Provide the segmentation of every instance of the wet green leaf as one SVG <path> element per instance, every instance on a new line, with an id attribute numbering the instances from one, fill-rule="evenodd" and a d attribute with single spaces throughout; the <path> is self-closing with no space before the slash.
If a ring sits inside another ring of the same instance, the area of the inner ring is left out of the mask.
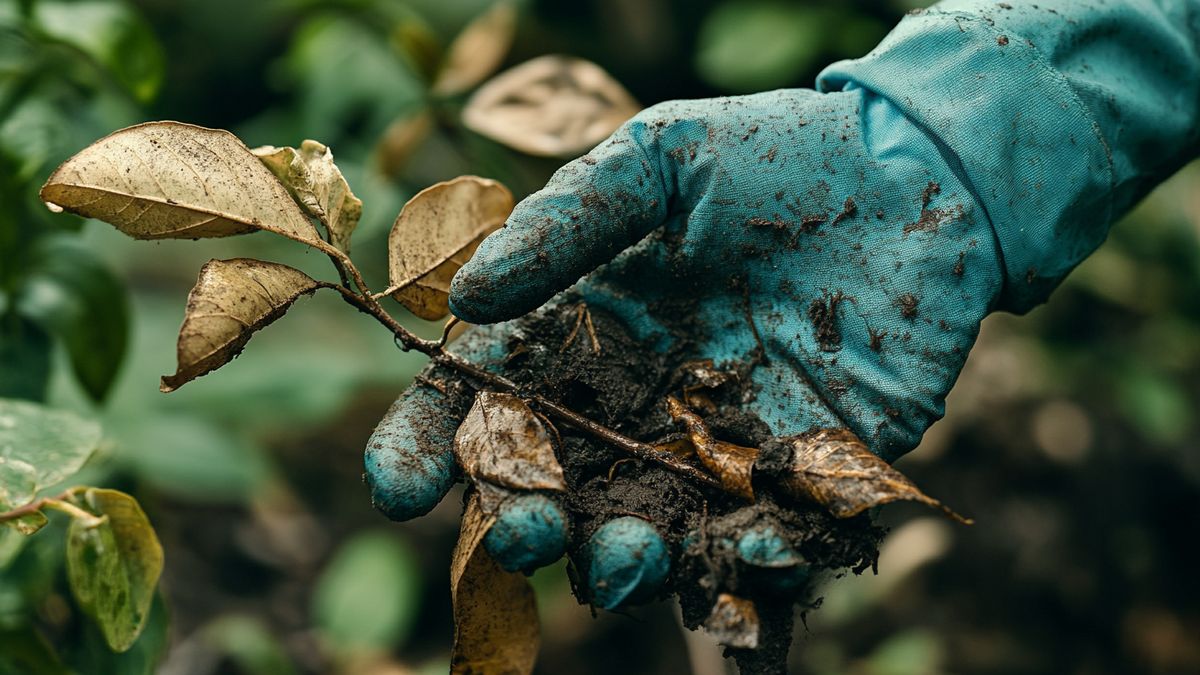
<path id="1" fill-rule="evenodd" d="M 101 517 L 97 524 L 74 518 L 68 530 L 67 562 L 68 578 L 73 594 L 80 607 L 96 621 L 113 651 L 124 652 L 132 646 L 146 624 L 163 564 L 163 552 L 155 532 L 137 501 L 128 495 L 114 490 L 92 488 L 86 492 L 83 500 L 86 510 Z"/>
<path id="2" fill-rule="evenodd" d="M 37 404 L 9 399 L 0 399 L 0 511 L 6 511 L 31 501 L 38 490 L 59 483 L 78 471 L 95 450 L 100 440 L 100 429 L 97 424 L 65 411 L 54 410 Z"/>
<path id="3" fill-rule="evenodd" d="M 380 650 L 394 646 L 403 640 L 417 614 L 421 585 L 415 555 L 395 535 L 380 531 L 360 534 L 343 545 L 319 579 L 314 593 L 313 614 L 314 623 L 331 646 L 340 651 Z"/>
<path id="4" fill-rule="evenodd" d="M 98 402 L 104 399 L 114 381 L 124 355 L 128 338 L 129 310 L 127 294 L 121 281 L 90 252 L 80 246 L 57 242 L 41 251 L 33 272 L 20 289 L 17 301 L 17 311 L 57 337 L 66 348 L 76 378 L 90 397 Z"/>

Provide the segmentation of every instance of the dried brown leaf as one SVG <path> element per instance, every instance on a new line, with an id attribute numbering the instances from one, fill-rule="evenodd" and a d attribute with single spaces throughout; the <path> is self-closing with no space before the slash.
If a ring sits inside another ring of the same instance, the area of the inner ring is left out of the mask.
<path id="1" fill-rule="evenodd" d="M 285 265 L 250 259 L 210 260 L 201 270 L 198 280 L 189 295 L 184 320 L 177 343 L 177 372 L 173 375 L 163 377 L 160 388 L 163 392 L 171 392 L 188 382 L 226 364 L 239 354 L 254 332 L 266 326 L 284 314 L 295 300 L 317 289 L 317 282 L 301 272 Z"/>
<path id="2" fill-rule="evenodd" d="M 472 97 L 463 111 L 463 122 L 470 129 L 520 151 L 533 155 L 556 157 L 573 157 L 589 150 L 638 112 L 640 107 L 628 92 L 600 67 L 586 60 L 558 55 L 549 55 L 533 59 L 500 74 L 481 87 Z"/>
<path id="3" fill-rule="evenodd" d="M 388 239 L 390 284 L 393 290 L 392 296 L 420 318 L 436 320 L 449 314 L 448 299 L 450 281 L 461 266 L 466 263 L 485 237 L 502 226 L 514 205 L 513 195 L 504 185 L 496 181 L 472 176 L 461 176 L 450 181 L 438 183 L 423 190 L 406 203 L 394 223 Z"/>
<path id="4" fill-rule="evenodd" d="M 323 224 L 329 236 L 329 243 L 345 253 L 349 254 L 351 236 L 361 216 L 363 203 L 354 195 L 340 170 L 334 162 L 331 150 L 317 141 L 304 140 L 299 149 L 288 147 L 262 146 L 251 151 L 283 184 L 304 210 Z"/>
<path id="5" fill-rule="evenodd" d="M 89 146 L 59 166 L 41 189 L 40 196 L 51 210 L 63 210 L 108 222 L 125 234 L 142 239 L 223 237 L 264 229 L 324 250 L 329 248 L 285 188 L 239 139 L 228 132 L 174 122 L 151 122 L 116 131 Z"/>
<path id="6" fill-rule="evenodd" d="M 780 486 L 790 495 L 815 502 L 827 508 L 836 518 L 853 517 L 872 507 L 903 500 L 919 502 L 941 510 L 954 520 L 967 524 L 972 522 L 951 510 L 939 501 L 923 493 L 905 476 L 882 459 L 872 453 L 856 435 L 845 429 L 825 429 L 789 439 L 793 452 L 791 472 L 780 481 Z"/>
<path id="7" fill-rule="evenodd" d="M 429 110 L 424 108 L 417 112 L 394 120 L 385 131 L 376 151 L 376 161 L 384 175 L 394 177 L 398 175 L 416 150 L 428 136 L 433 127 L 433 117 Z"/>
<path id="8" fill-rule="evenodd" d="M 718 478 L 726 490 L 753 502 L 752 474 L 754 465 L 759 455 L 759 450 L 755 448 L 745 447 L 715 439 L 701 417 L 687 408 L 684 404 L 674 397 L 667 397 L 668 412 L 675 421 L 685 426 L 697 455 L 706 468 Z"/>
<path id="9" fill-rule="evenodd" d="M 449 46 L 432 88 L 434 94 L 448 96 L 462 93 L 477 85 L 498 68 L 511 47 L 517 23 L 517 11 L 512 3 L 501 0 L 468 24 Z"/>
<path id="10" fill-rule="evenodd" d="M 724 646 L 739 649 L 754 649 L 758 648 L 761 623 L 756 607 L 752 601 L 726 593 L 721 593 L 710 614 L 703 624 L 704 631 Z"/>
<path id="11" fill-rule="evenodd" d="M 451 587 L 455 632 L 450 673 L 466 675 L 524 675 L 533 671 L 540 642 L 538 617 L 533 590 L 522 574 L 503 571 L 480 544 L 496 518 L 483 512 L 478 494 L 474 492 L 468 501 L 451 565 Z"/>
<path id="12" fill-rule="evenodd" d="M 552 438 L 545 424 L 519 397 L 504 393 L 480 391 L 457 433 L 454 445 L 455 456 L 462 470 L 474 480 L 512 489 L 566 491 L 566 485 L 562 468 L 555 455 Z"/>

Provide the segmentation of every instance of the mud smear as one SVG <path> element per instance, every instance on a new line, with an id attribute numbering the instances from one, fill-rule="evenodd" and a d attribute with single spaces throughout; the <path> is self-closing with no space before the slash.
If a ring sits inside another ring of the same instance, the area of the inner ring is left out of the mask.
<path id="1" fill-rule="evenodd" d="M 737 555 L 736 542 L 749 530 L 771 528 L 802 556 L 812 578 L 821 570 L 861 572 L 874 566 L 883 531 L 863 516 L 838 521 L 819 507 L 774 495 L 768 481 L 755 479 L 756 503 L 751 504 L 640 460 L 558 423 L 560 457 L 569 491 L 564 499 L 572 524 L 569 552 L 573 591 L 582 604 L 587 602 L 585 543 L 595 530 L 613 517 L 636 516 L 652 522 L 672 551 L 672 575 L 661 596 L 678 595 L 686 626 L 695 629 L 707 618 L 719 594 L 728 592 L 754 601 L 762 620 L 758 649 L 728 649 L 743 673 L 784 673 L 791 640 L 794 604 L 805 610 L 816 608 L 815 588 L 804 580 L 781 592 L 778 576 L 789 571 L 750 566 Z M 768 427 L 742 403 L 753 398 L 748 375 L 754 363 L 725 372 L 688 359 L 686 341 L 677 341 L 676 350 L 658 353 L 633 340 L 616 317 L 593 308 L 586 313 L 591 322 L 580 322 L 582 304 L 568 302 L 529 316 L 509 340 L 502 372 L 528 392 L 554 399 L 633 438 L 653 443 L 681 438 L 680 430 L 667 414 L 665 399 L 670 394 L 687 401 L 720 440 L 763 448 L 759 474 L 768 476 L 773 455 Z"/>

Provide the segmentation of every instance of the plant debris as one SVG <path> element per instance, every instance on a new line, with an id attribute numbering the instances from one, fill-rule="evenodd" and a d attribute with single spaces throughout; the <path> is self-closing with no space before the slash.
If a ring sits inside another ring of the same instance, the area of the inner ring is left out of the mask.
<path id="1" fill-rule="evenodd" d="M 791 454 L 790 467 L 780 478 L 779 485 L 789 495 L 801 499 L 809 499 L 829 509 L 838 518 L 851 518 L 873 507 L 900 500 L 916 501 L 938 509 L 962 524 L 972 524 L 970 520 L 956 513 L 937 500 L 923 493 L 906 477 L 886 462 L 869 451 L 863 442 L 848 429 L 826 429 L 791 438 L 770 441 L 788 446 Z"/>
<path id="2" fill-rule="evenodd" d="M 451 592 L 455 629 L 450 673 L 466 675 L 509 675 L 532 672 L 540 644 L 538 615 L 533 590 L 522 574 L 504 571 L 480 544 L 496 518 L 484 512 L 477 495 L 473 495 L 467 504 L 461 524 L 459 538 L 451 562 Z"/>

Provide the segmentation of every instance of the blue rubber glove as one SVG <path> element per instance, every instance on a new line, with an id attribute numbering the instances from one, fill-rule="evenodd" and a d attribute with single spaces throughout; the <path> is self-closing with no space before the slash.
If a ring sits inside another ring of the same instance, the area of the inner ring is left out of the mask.
<path id="1" fill-rule="evenodd" d="M 1042 301 L 1070 270 L 1102 241 L 1110 224 L 1156 183 L 1196 153 L 1200 96 L 1199 27 L 1196 2 L 1066 2 L 1055 9 L 1028 2 L 995 3 L 963 0 L 911 15 L 868 57 L 833 65 L 819 77 L 819 91 L 785 90 L 744 97 L 667 103 L 646 110 L 592 152 L 560 170 L 544 189 L 520 203 L 504 229 L 488 238 L 454 280 L 450 303 L 455 314 L 471 323 L 500 323 L 535 309 L 572 284 L 589 305 L 615 313 L 641 338 L 662 348 L 672 342 L 680 307 L 688 307 L 697 358 L 742 362 L 761 344 L 767 360 L 753 374 L 756 413 L 781 437 L 820 427 L 848 427 L 888 461 L 915 447 L 926 428 L 938 418 L 985 315 L 995 309 L 1023 312 Z M 367 474 L 376 504 L 395 519 L 412 517 L 430 510 L 455 478 L 450 444 L 457 422 L 430 387 L 414 386 L 388 414 L 367 451 Z M 588 583 L 600 606 L 613 607 L 652 595 L 667 574 L 664 543 L 649 524 L 621 521 L 597 529 L 589 545 Z M 527 569 L 561 554 L 566 520 L 551 501 L 531 507 L 515 504 L 504 534 L 484 541 L 497 560 L 509 569 Z M 760 531 L 755 541 L 736 543 L 747 559 L 767 568 L 794 560 L 794 554 Z M 479 328 L 462 348 L 483 363 L 499 357 L 487 349 L 510 325 Z"/>

